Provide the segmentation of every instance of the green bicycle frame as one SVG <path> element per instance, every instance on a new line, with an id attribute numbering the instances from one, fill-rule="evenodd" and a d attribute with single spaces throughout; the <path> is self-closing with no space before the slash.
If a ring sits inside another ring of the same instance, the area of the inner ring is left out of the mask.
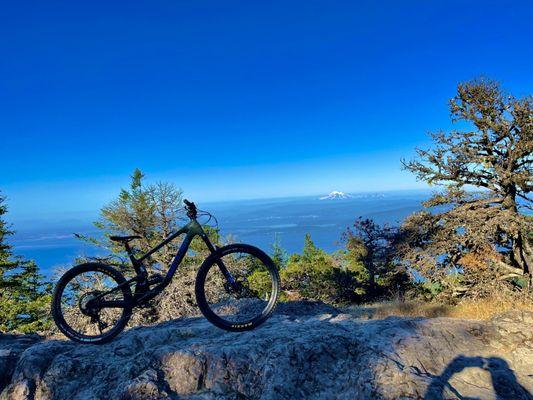
<path id="1" fill-rule="evenodd" d="M 202 227 L 195 219 L 191 219 L 191 221 L 176 232 L 171 234 L 160 243 L 139 258 L 135 257 L 129 243 L 125 242 L 125 247 L 137 275 L 111 291 L 114 291 L 124 285 L 137 281 L 140 286 L 147 285 L 147 271 L 142 262 L 182 234 L 186 235 L 167 272 L 162 282 L 152 289 L 148 290 L 139 297 L 134 296 L 133 300 L 134 306 L 141 303 L 147 302 L 157 296 L 171 281 L 178 267 L 184 258 L 194 237 L 200 236 L 212 254 L 218 249 L 212 243 Z M 235 280 L 222 261 L 218 259 L 217 264 L 229 284 L 234 288 L 236 284 Z M 125 302 L 117 301 L 99 301 L 98 297 L 95 299 L 100 307 L 123 307 Z"/>

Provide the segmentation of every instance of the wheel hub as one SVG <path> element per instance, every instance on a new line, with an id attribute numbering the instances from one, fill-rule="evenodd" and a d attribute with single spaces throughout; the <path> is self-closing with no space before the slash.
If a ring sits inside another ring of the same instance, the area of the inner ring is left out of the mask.
<path id="1" fill-rule="evenodd" d="M 234 285 L 235 286 L 233 286 L 226 282 L 224 285 L 226 292 L 235 296 L 236 299 L 239 299 L 249 297 L 249 290 L 242 282 L 238 281 L 236 281 Z"/>
<path id="2" fill-rule="evenodd" d="M 89 292 L 84 294 L 80 297 L 79 303 L 79 307 L 82 313 L 87 316 L 93 317 L 97 315 L 99 310 L 93 306 L 93 301 L 102 293 L 98 291 Z"/>

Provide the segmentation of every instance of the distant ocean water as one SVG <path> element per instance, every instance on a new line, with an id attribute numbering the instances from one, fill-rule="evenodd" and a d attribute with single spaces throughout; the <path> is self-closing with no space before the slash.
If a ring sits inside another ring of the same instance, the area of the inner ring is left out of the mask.
<path id="1" fill-rule="evenodd" d="M 319 200 L 319 196 L 210 203 L 203 204 L 196 199 L 199 208 L 209 211 L 217 217 L 222 235 L 231 235 L 236 241 L 250 243 L 270 252 L 272 244 L 277 236 L 285 250 L 291 253 L 301 251 L 305 234 L 310 233 L 312 238 L 318 246 L 328 251 L 333 251 L 340 247 L 339 242 L 342 234 L 359 216 L 372 218 L 381 223 L 399 224 L 406 216 L 421 208 L 421 202 L 428 197 L 428 192 L 416 191 L 391 192 L 356 194 L 347 199 Z M 80 255 L 96 255 L 103 254 L 102 250 L 82 242 L 74 237 L 73 233 L 95 235 L 99 232 L 91 225 L 97 212 L 93 215 L 81 215 L 76 217 L 35 220 L 17 225 L 17 221 L 13 221 L 16 233 L 12 241 L 15 253 L 36 261 L 46 275 L 51 276 L 55 267 L 72 265 L 75 258 Z"/>

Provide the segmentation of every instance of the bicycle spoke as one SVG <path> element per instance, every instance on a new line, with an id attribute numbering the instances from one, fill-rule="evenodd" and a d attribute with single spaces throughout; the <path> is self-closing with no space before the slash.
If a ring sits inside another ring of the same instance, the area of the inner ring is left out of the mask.
<path id="1" fill-rule="evenodd" d="M 229 283 L 221 269 L 216 265 L 209 270 L 204 285 L 207 303 L 214 314 L 233 324 L 245 324 L 261 314 L 266 307 L 273 291 L 272 277 L 267 267 L 257 258 L 249 254 L 236 252 L 225 256 L 221 259 L 236 284 Z"/>
<path id="2" fill-rule="evenodd" d="M 82 335 L 89 336 L 102 335 L 118 323 L 122 316 L 126 302 L 118 284 L 109 276 L 98 271 L 90 271 L 76 275 L 65 287 L 61 301 L 61 309 L 63 317 L 67 325 L 76 332 Z"/>

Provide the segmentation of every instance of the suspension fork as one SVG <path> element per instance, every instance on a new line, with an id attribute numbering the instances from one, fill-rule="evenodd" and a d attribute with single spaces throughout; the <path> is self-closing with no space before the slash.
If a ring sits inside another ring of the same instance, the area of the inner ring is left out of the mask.
<path id="1" fill-rule="evenodd" d="M 238 286 L 237 283 L 221 259 L 218 259 L 216 262 L 220 270 L 232 288 L 234 290 L 238 290 Z M 202 237 L 202 238 L 207 247 L 211 252 L 212 253 L 214 253 L 217 249 L 210 241 L 206 233 Z"/>

